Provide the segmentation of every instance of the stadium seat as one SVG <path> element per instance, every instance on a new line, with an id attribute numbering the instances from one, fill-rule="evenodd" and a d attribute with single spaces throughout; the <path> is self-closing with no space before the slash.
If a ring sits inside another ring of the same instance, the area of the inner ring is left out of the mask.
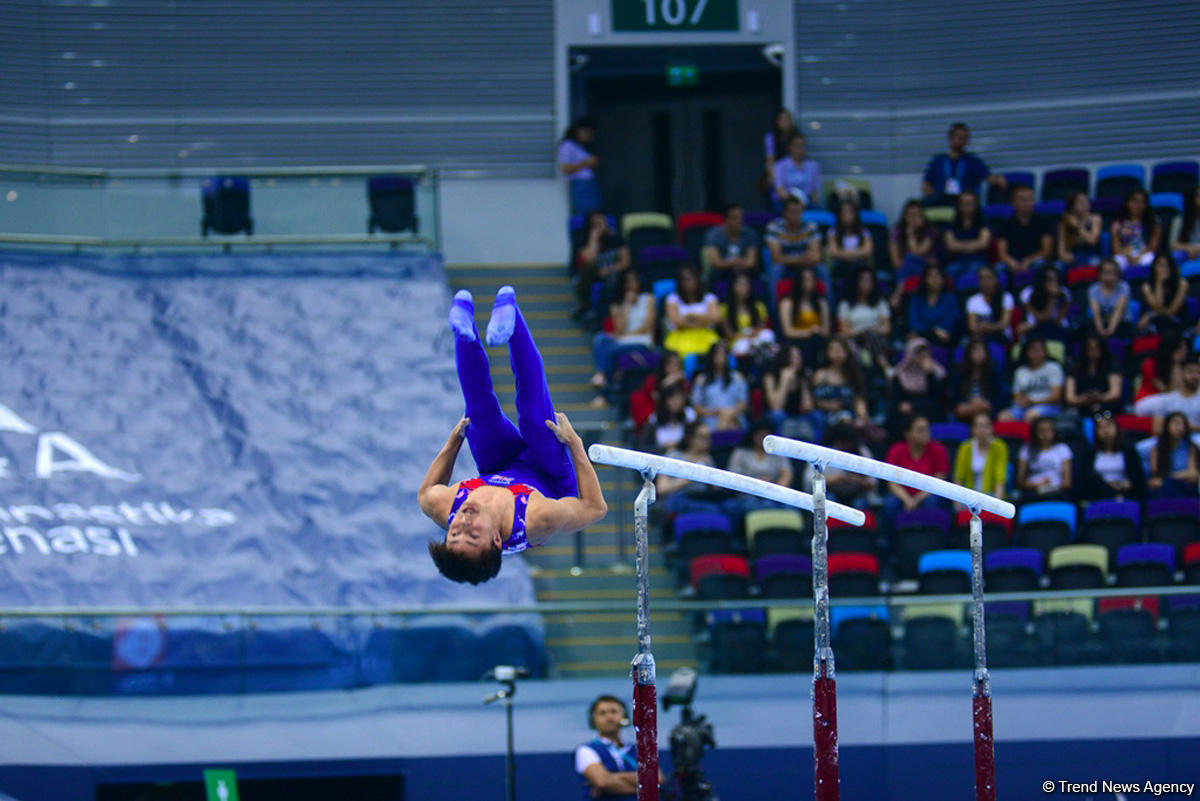
<path id="1" fill-rule="evenodd" d="M 367 185 L 369 208 L 370 212 L 367 225 L 368 234 L 373 234 L 377 229 L 389 233 L 405 231 L 417 232 L 420 223 L 416 214 L 415 185 L 413 179 L 401 176 L 377 176 L 369 179 Z"/>
<path id="2" fill-rule="evenodd" d="M 1178 193 L 1186 197 L 1195 191 L 1200 177 L 1200 165 L 1195 161 L 1176 161 L 1159 163 L 1153 166 L 1151 173 L 1151 193 L 1163 193 L 1167 192 Z"/>
<path id="3" fill-rule="evenodd" d="M 250 185 L 247 178 L 232 176 L 218 176 L 207 180 L 202 186 L 202 204 L 203 214 L 201 224 L 202 236 L 207 237 L 210 232 L 226 235 L 244 232 L 248 236 L 253 235 L 253 220 L 250 215 Z"/>
<path id="4" fill-rule="evenodd" d="M 680 242 L 687 254 L 687 259 L 690 264 L 701 265 L 701 252 L 705 238 L 710 228 L 723 224 L 723 218 L 721 214 L 713 212 L 688 212 L 680 215 L 677 219 L 677 227 Z"/>
<path id="5" fill-rule="evenodd" d="M 821 191 L 826 208 L 835 213 L 840 204 L 838 189 L 852 188 L 857 191 L 858 200 L 857 205 L 864 212 L 873 209 L 873 199 L 870 184 L 866 179 L 852 178 L 827 178 L 822 181 Z"/>
<path id="6" fill-rule="evenodd" d="M 984 584 L 986 592 L 1030 592 L 1038 589 L 1043 559 L 1041 552 L 1033 548 L 1003 548 L 986 555 L 984 563 Z"/>
<path id="7" fill-rule="evenodd" d="M 955 594 L 971 592 L 972 561 L 971 553 L 966 550 L 940 550 L 924 553 L 918 561 L 919 592 L 923 594 Z"/>
<path id="8" fill-rule="evenodd" d="M 927 670 L 965 668 L 968 661 L 960 631 L 962 619 L 961 607 L 957 605 L 928 605 L 920 608 L 912 607 L 905 611 L 903 643 L 904 647 L 903 668 L 911 670 Z"/>
<path id="9" fill-rule="evenodd" d="M 990 203 L 982 208 L 982 212 L 985 223 L 991 226 L 995 225 L 1011 218 L 1015 215 L 1015 211 L 1012 205 L 1006 202 L 1001 202 L 997 203 Z"/>
<path id="10" fill-rule="evenodd" d="M 707 554 L 693 559 L 689 565 L 690 582 L 696 593 L 697 598 L 703 600 L 734 600 L 747 598 L 749 594 L 749 564 L 744 557 L 731 554 Z"/>
<path id="11" fill-rule="evenodd" d="M 767 640 L 766 616 L 756 610 L 746 610 L 727 619 L 720 619 L 709 626 L 711 652 L 709 665 L 711 673 L 760 673 L 766 668 Z"/>
<path id="12" fill-rule="evenodd" d="M 883 671 L 892 669 L 892 634 L 885 607 L 874 610 L 860 607 L 867 613 L 846 617 L 842 617 L 835 628 L 833 639 L 837 669 L 841 671 Z M 836 609 L 855 609 L 834 607 Z"/>
<path id="13" fill-rule="evenodd" d="M 768 615 L 771 649 L 769 663 L 769 668 L 774 671 L 795 672 L 806 672 L 812 669 L 815 649 L 814 634 L 815 627 L 811 612 L 806 616 L 796 615 L 781 619 L 776 618 L 770 613 L 790 611 L 781 609 L 769 609 Z"/>
<path id="14" fill-rule="evenodd" d="M 755 572 L 761 596 L 767 598 L 809 598 L 813 596 L 811 558 L 797 554 L 775 554 L 759 558 L 755 563 Z"/>
<path id="15" fill-rule="evenodd" d="M 1076 519 L 1075 506 L 1067 502 L 1048 501 L 1032 503 L 1021 507 L 1018 511 L 1014 540 L 1016 544 L 1038 548 L 1044 555 L 1048 555 L 1053 548 L 1071 543 L 1074 534 Z"/>
<path id="16" fill-rule="evenodd" d="M 1105 598 L 1099 600 L 1097 618 L 1099 626 L 1099 637 L 1107 661 L 1118 664 L 1140 664 L 1160 661 L 1160 648 L 1156 641 L 1157 607 L 1152 610 L 1144 606 L 1141 598 Z"/>
<path id="17" fill-rule="evenodd" d="M 1023 171 L 1007 171 L 1002 173 L 1007 184 L 1003 190 L 989 184 L 988 191 L 988 204 L 992 205 L 1006 202 L 1013 188 L 1017 186 L 1025 186 L 1033 189 L 1037 178 L 1033 172 Z"/>
<path id="18" fill-rule="evenodd" d="M 673 234 L 675 229 L 672 217 L 668 214 L 657 212 L 631 212 L 623 215 L 620 219 L 620 235 L 632 247 L 630 240 L 631 235 L 640 230 L 651 230 L 666 231 Z M 674 244 L 676 240 L 672 238 L 665 241 L 648 243 L 646 244 Z"/>
<path id="19" fill-rule="evenodd" d="M 1033 636 L 1035 651 L 1041 664 L 1055 666 L 1091 664 L 1098 661 L 1101 651 L 1092 633 L 1089 619 L 1078 611 L 1051 611 L 1035 614 L 1033 621 Z"/>
<path id="20" fill-rule="evenodd" d="M 995 435 L 1005 440 L 1010 445 L 1010 452 L 1016 452 L 1021 444 L 1030 442 L 1031 428 L 1028 422 L 1022 421 L 995 421 L 994 426 Z"/>
<path id="21" fill-rule="evenodd" d="M 1168 616 L 1168 659 L 1177 662 L 1200 662 L 1200 606 L 1188 606 L 1190 607 L 1173 608 Z"/>
<path id="22" fill-rule="evenodd" d="M 925 215 L 928 221 L 936 226 L 943 228 L 948 227 L 953 221 L 957 210 L 952 206 L 931 206 L 925 208 Z"/>
<path id="23" fill-rule="evenodd" d="M 1053 226 L 1057 226 L 1065 212 L 1065 200 L 1045 200 L 1035 203 L 1034 210 L 1035 215 L 1042 218 Z"/>
<path id="24" fill-rule="evenodd" d="M 892 545 L 896 572 L 901 578 L 917 579 L 918 560 L 925 552 L 943 549 L 947 543 L 950 520 L 950 513 L 940 509 L 916 509 L 911 511 L 901 512 L 896 515 L 895 528 Z"/>
<path id="25" fill-rule="evenodd" d="M 1066 281 L 1068 287 L 1085 287 L 1095 282 L 1098 277 L 1098 268 L 1094 266 L 1081 266 L 1072 268 L 1067 272 Z"/>
<path id="26" fill-rule="evenodd" d="M 641 271 L 644 281 L 652 285 L 658 281 L 663 280 L 674 279 L 680 267 L 688 263 L 688 253 L 684 248 L 670 244 L 646 245 L 635 252 L 637 261 L 637 267 Z"/>
<path id="27" fill-rule="evenodd" d="M 749 512 L 745 515 L 744 524 L 748 551 L 756 562 L 769 555 L 776 554 L 805 554 L 811 549 L 811 532 L 807 530 L 799 512 L 793 509 L 762 509 Z"/>
<path id="28" fill-rule="evenodd" d="M 1167 193 L 1152 193 L 1149 198 L 1151 210 L 1158 215 L 1162 223 L 1164 232 L 1170 233 L 1175 219 L 1184 213 L 1184 196 L 1179 193 L 1165 192 Z M 1170 240 L 1164 238 L 1164 248 Z"/>
<path id="29" fill-rule="evenodd" d="M 1106 586 L 1109 566 L 1109 553 L 1103 546 L 1091 544 L 1071 544 L 1057 547 L 1050 551 L 1047 564 L 1049 569 L 1050 587 L 1055 590 L 1098 589 Z"/>
<path id="30" fill-rule="evenodd" d="M 996 550 L 1008 547 L 1011 539 L 1012 525 L 1012 520 L 987 512 L 980 514 L 982 527 L 983 551 L 985 556 Z M 971 514 L 969 510 L 963 509 L 955 513 L 954 526 L 951 542 L 953 547 L 963 549 L 970 549 L 970 538 L 969 529 Z"/>
<path id="31" fill-rule="evenodd" d="M 1189 497 L 1185 498 L 1158 498 L 1150 499 L 1147 505 L 1147 541 L 1169 544 L 1175 548 L 1178 557 L 1183 557 L 1186 548 L 1192 543 L 1200 541 L 1200 499 Z"/>
<path id="32" fill-rule="evenodd" d="M 1075 192 L 1089 193 L 1090 173 L 1086 168 L 1074 167 L 1048 171 L 1043 174 L 1042 179 L 1041 200 L 1066 200 L 1069 195 Z"/>
<path id="33" fill-rule="evenodd" d="M 732 544 L 732 526 L 727 516 L 717 513 L 690 513 L 678 515 L 674 522 L 674 538 L 677 554 L 685 565 L 689 565 L 694 558 L 708 554 L 718 554 L 730 552 Z"/>
<path id="34" fill-rule="evenodd" d="M 851 597 L 867 597 L 879 594 L 879 562 L 877 557 L 870 553 L 834 553 L 828 555 L 828 570 L 829 590 L 832 597 L 846 598 Z"/>
<path id="35" fill-rule="evenodd" d="M 1109 564 L 1115 564 L 1117 551 L 1123 546 L 1134 543 L 1138 540 L 1140 528 L 1140 505 L 1135 501 L 1097 501 L 1089 505 L 1084 511 L 1084 522 L 1078 537 L 1079 542 L 1100 545 L 1109 550 Z"/>
<path id="36" fill-rule="evenodd" d="M 858 527 L 846 525 L 836 527 L 830 526 L 828 532 L 828 550 L 829 554 L 840 553 L 875 553 L 877 549 L 876 539 L 877 535 L 873 525 Z"/>
<path id="37" fill-rule="evenodd" d="M 886 216 L 881 212 L 863 210 L 860 215 L 861 221 L 871 236 L 873 244 L 876 271 L 889 272 L 893 269 L 890 263 L 889 247 L 890 235 Z"/>
<path id="38" fill-rule="evenodd" d="M 778 215 L 771 212 L 752 210 L 748 210 L 744 212 L 744 224 L 755 230 L 759 237 L 760 242 L 765 239 L 765 229 Z"/>
<path id="39" fill-rule="evenodd" d="M 988 666 L 996 668 L 1027 667 L 1036 664 L 1032 637 L 1029 634 L 1027 621 L 1024 616 L 1002 613 L 994 613 L 989 609 L 985 617 L 985 626 Z"/>
<path id="40" fill-rule="evenodd" d="M 1130 163 L 1103 166 L 1096 171 L 1096 185 L 1094 195 L 1098 198 L 1115 198 L 1123 201 L 1126 195 L 1132 191 L 1145 188 L 1146 171 L 1143 165 Z"/>
<path id="41" fill-rule="evenodd" d="M 835 226 L 836 220 L 832 212 L 822 209 L 807 209 L 803 212 L 802 221 L 806 223 L 811 223 L 826 231 Z"/>
<path id="42" fill-rule="evenodd" d="M 1185 547 L 1183 558 L 1183 583 L 1189 585 L 1200 585 L 1200 543 L 1193 543 Z"/>
<path id="43" fill-rule="evenodd" d="M 939 422 L 931 423 L 930 428 L 932 438 L 940 442 L 948 448 L 955 447 L 970 437 L 969 425 L 951 420 L 950 422 Z"/>
<path id="44" fill-rule="evenodd" d="M 1116 567 L 1117 585 L 1123 587 L 1145 587 L 1168 586 L 1172 583 L 1175 561 L 1175 550 L 1173 546 L 1160 543 L 1143 543 L 1124 546 L 1118 551 Z"/>

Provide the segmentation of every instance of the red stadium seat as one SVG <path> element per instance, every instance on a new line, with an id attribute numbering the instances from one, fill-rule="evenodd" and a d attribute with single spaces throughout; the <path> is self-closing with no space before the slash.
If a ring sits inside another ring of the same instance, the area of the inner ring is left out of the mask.
<path id="1" fill-rule="evenodd" d="M 993 524 L 1002 526 L 1007 533 L 1011 535 L 1013 524 L 1013 520 L 985 511 L 980 514 L 982 523 L 985 525 Z M 971 515 L 970 511 L 966 509 L 962 509 L 957 512 L 955 520 L 955 526 L 964 528 L 968 526 L 970 521 Z"/>
<path id="2" fill-rule="evenodd" d="M 1151 613 L 1157 622 L 1159 615 L 1159 598 L 1155 596 L 1124 596 L 1120 597 L 1110 597 L 1097 599 L 1097 612 L 1100 616 L 1109 611 L 1125 609 L 1143 609 Z"/>
<path id="3" fill-rule="evenodd" d="M 743 557 L 732 554 L 707 554 L 693 559 L 689 567 L 690 579 L 693 586 L 697 586 L 700 580 L 706 576 L 718 574 L 733 575 L 744 578 L 749 579 L 750 573 L 749 562 Z"/>
<path id="4" fill-rule="evenodd" d="M 1153 417 L 1148 417 L 1129 414 L 1118 414 L 1115 418 L 1119 428 L 1125 432 L 1136 433 L 1149 436 L 1153 434 Z"/>
<path id="5" fill-rule="evenodd" d="M 701 212 L 691 212 L 680 214 L 676 221 L 676 226 L 682 243 L 682 238 L 685 232 L 689 229 L 697 227 L 709 228 L 723 223 L 723 217 L 720 213 L 703 211 Z"/>
<path id="6" fill-rule="evenodd" d="M 1151 354 L 1157 352 L 1161 341 L 1161 337 L 1157 335 L 1150 335 L 1135 338 L 1132 345 L 1132 353 L 1134 356 Z"/>
<path id="7" fill-rule="evenodd" d="M 1098 268 L 1094 266 L 1085 266 L 1071 268 L 1067 274 L 1066 282 L 1068 286 L 1072 287 L 1089 284 L 1095 282 L 1098 278 Z"/>
<path id="8" fill-rule="evenodd" d="M 1031 429 L 1029 422 L 1019 421 L 998 421 L 994 423 L 995 435 L 1007 440 L 1020 440 L 1027 443 L 1030 441 Z"/>
<path id="9" fill-rule="evenodd" d="M 848 553 L 833 553 L 828 555 L 828 573 L 832 576 L 840 573 L 851 572 L 869 573 L 877 576 L 879 572 L 879 560 L 874 554 L 846 552 Z"/>
<path id="10" fill-rule="evenodd" d="M 874 530 L 877 526 L 875 513 L 870 510 L 864 510 L 865 521 L 862 527 L 864 529 L 869 529 Z M 832 529 L 851 527 L 851 524 L 834 518 L 827 518 L 827 528 Z"/>

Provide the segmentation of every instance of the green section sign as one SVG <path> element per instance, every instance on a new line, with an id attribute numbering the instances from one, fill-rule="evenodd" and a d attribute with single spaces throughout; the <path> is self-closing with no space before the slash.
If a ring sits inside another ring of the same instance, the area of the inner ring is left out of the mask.
<path id="1" fill-rule="evenodd" d="M 230 769 L 210 769 L 204 771 L 204 779 L 206 790 L 206 801 L 239 801 L 235 771 Z"/>
<path id="2" fill-rule="evenodd" d="M 718 31 L 735 32 L 739 30 L 739 17 L 738 0 L 611 0 L 612 30 L 618 32 L 661 32 Z"/>

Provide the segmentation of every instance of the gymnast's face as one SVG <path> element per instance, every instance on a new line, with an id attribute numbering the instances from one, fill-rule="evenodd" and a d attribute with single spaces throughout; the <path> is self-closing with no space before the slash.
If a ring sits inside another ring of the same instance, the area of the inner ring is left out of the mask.
<path id="1" fill-rule="evenodd" d="M 459 509 L 448 530 L 445 542 L 446 546 L 453 550 L 467 552 L 482 552 L 493 545 L 502 547 L 501 533 L 498 524 L 484 507 L 468 499 Z"/>

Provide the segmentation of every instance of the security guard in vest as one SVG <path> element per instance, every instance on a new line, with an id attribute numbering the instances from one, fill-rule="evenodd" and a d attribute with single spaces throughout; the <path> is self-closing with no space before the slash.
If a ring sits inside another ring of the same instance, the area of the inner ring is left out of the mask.
<path id="1" fill-rule="evenodd" d="M 615 696 L 601 695 L 592 702 L 588 712 L 587 726 L 597 734 L 590 742 L 580 745 L 575 752 L 575 769 L 583 780 L 583 799 L 588 800 L 602 797 L 610 801 L 635 801 L 637 789 L 637 768 L 636 745 L 633 741 L 624 746 L 621 741 L 621 729 L 630 725 L 625 704 Z M 659 784 L 666 783 L 660 770 Z"/>

